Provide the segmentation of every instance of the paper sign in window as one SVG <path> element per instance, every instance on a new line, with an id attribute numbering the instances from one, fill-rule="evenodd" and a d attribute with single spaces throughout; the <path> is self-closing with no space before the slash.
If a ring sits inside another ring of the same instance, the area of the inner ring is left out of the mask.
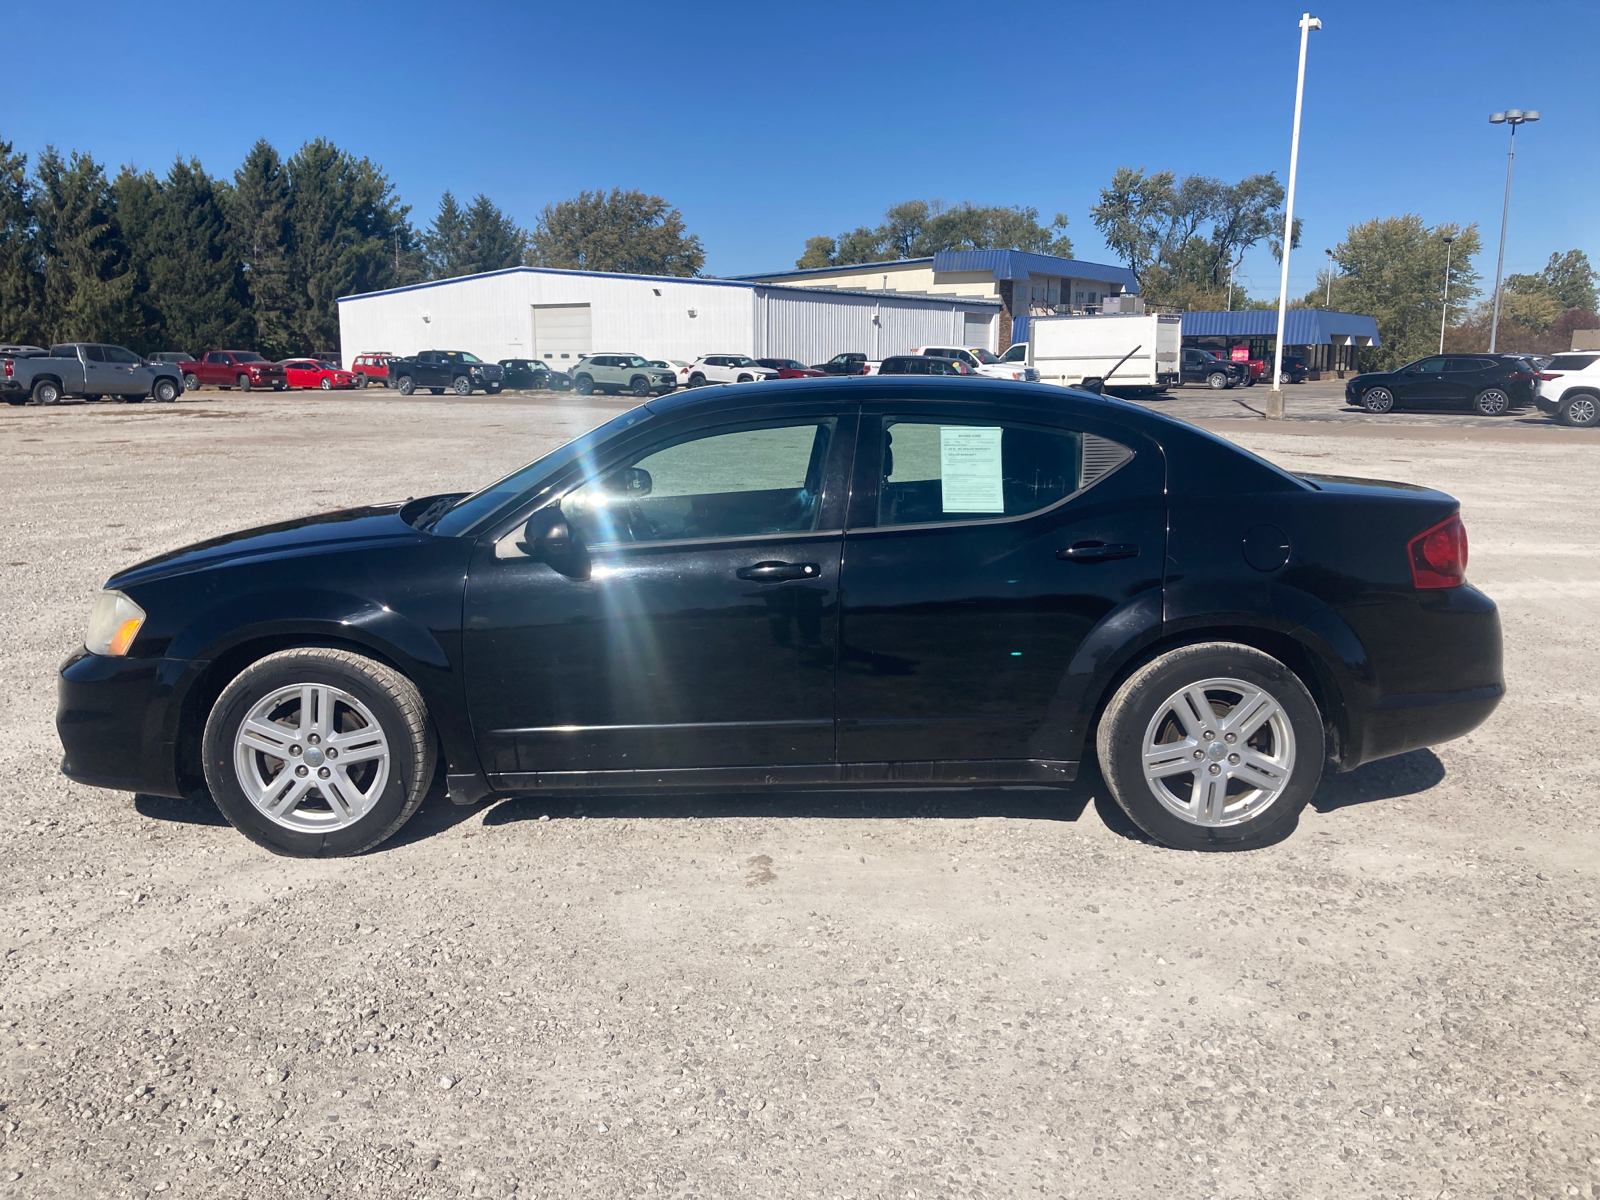
<path id="1" fill-rule="evenodd" d="M 941 470 L 943 511 L 947 513 L 1004 513 L 1004 502 L 1002 471 L 1002 429 L 998 427 L 941 426 Z"/>

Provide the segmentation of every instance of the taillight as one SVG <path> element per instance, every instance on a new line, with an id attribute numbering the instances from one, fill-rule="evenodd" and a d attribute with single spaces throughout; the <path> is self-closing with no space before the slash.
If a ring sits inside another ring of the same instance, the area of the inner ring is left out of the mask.
<path id="1" fill-rule="evenodd" d="M 1408 549 L 1414 586 L 1419 589 L 1456 587 L 1464 582 L 1468 559 L 1468 539 L 1461 518 L 1457 514 L 1411 538 Z"/>
<path id="2" fill-rule="evenodd" d="M 1509 379 L 1522 381 L 1537 378 L 1537 375 L 1525 372 L 1511 372 L 1508 376 Z"/>
<path id="3" fill-rule="evenodd" d="M 14 378 L 14 360 L 6 359 L 3 363 L 4 376 L 7 378 Z"/>
<path id="4" fill-rule="evenodd" d="M 1543 381 L 1552 381 L 1561 377 L 1560 373 L 1542 373 L 1537 377 Z"/>

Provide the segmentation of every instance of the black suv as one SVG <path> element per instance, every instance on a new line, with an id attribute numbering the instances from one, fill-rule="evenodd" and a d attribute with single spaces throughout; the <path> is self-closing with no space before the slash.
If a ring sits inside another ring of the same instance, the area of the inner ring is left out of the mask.
<path id="1" fill-rule="evenodd" d="M 836 355 L 826 362 L 812 365 L 812 369 L 824 372 L 829 375 L 861 375 L 866 373 L 867 356 L 862 353 L 847 352 Z"/>
<path id="2" fill-rule="evenodd" d="M 535 359 L 505 359 L 498 362 L 504 373 L 504 385 L 512 388 L 542 390 L 571 390 L 573 380 L 567 373 L 553 370 L 545 362 Z"/>
<path id="3" fill-rule="evenodd" d="M 1345 401 L 1376 415 L 1402 409 L 1449 409 L 1470 411 L 1487 416 L 1497 416 L 1531 403 L 1538 373 L 1523 356 L 1502 354 L 1474 353 L 1430 356 L 1390 372 L 1360 374 L 1346 382 Z"/>
<path id="4" fill-rule="evenodd" d="M 884 359 L 878 371 L 879 375 L 945 375 L 980 378 L 965 362 L 955 359 L 929 355 L 898 355 Z"/>
<path id="5" fill-rule="evenodd" d="M 1183 382 L 1202 382 L 1215 389 L 1229 388 L 1245 383 L 1248 378 L 1249 365 L 1225 360 L 1208 351 L 1188 346 L 1181 351 L 1181 375 Z"/>

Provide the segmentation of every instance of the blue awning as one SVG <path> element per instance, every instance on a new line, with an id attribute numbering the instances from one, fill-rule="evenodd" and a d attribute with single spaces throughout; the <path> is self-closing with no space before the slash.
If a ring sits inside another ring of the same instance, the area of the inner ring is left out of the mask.
<path id="1" fill-rule="evenodd" d="M 1365 315 L 1323 310 L 1297 308 L 1286 311 L 1284 345 L 1332 345 L 1334 336 L 1338 335 L 1342 344 L 1348 339 L 1370 339 L 1364 344 L 1381 345 L 1375 318 Z M 1274 308 L 1235 311 L 1203 311 L 1182 313 L 1182 335 L 1186 337 L 1276 337 L 1278 313 Z"/>

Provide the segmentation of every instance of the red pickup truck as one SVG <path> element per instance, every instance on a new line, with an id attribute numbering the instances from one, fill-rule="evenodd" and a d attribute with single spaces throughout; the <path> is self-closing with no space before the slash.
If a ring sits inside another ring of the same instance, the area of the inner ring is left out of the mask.
<path id="1" fill-rule="evenodd" d="M 215 386 L 225 391 L 237 386 L 242 391 L 249 391 L 253 388 L 270 386 L 274 390 L 284 390 L 288 384 L 284 367 L 250 351 L 205 351 L 195 360 L 183 364 L 185 389 L 192 391 L 202 386 Z"/>

